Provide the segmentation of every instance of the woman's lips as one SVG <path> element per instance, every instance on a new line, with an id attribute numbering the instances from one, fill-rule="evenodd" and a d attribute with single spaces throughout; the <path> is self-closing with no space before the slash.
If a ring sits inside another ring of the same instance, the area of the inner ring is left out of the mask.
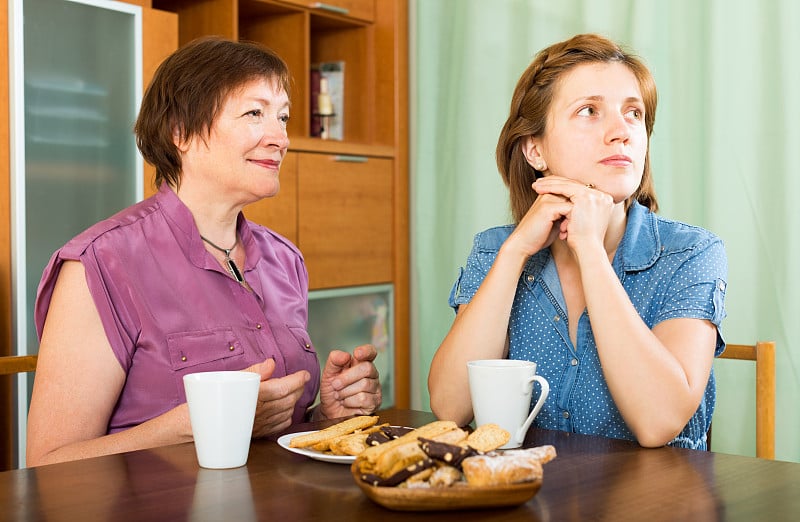
<path id="1" fill-rule="evenodd" d="M 253 162 L 263 167 L 274 170 L 279 170 L 280 165 L 280 161 L 274 160 L 253 160 Z"/>
<path id="2" fill-rule="evenodd" d="M 632 159 L 625 155 L 615 155 L 604 158 L 600 163 L 606 165 L 613 166 L 626 167 L 632 164 Z"/>

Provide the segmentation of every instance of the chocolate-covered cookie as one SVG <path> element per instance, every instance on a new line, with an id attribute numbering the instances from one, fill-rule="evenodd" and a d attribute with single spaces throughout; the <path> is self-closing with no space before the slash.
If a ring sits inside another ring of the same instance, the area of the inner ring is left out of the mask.
<path id="1" fill-rule="evenodd" d="M 436 464 L 432 459 L 426 458 L 418 461 L 408 466 L 388 477 L 383 478 L 375 474 L 361 474 L 361 480 L 374 486 L 385 487 L 393 487 L 399 485 L 410 477 L 427 469 L 434 467 Z"/>
<path id="2" fill-rule="evenodd" d="M 400 437 L 413 430 L 414 428 L 395 426 L 383 426 L 377 431 L 370 434 L 367 438 L 366 442 L 368 446 L 375 446 Z"/>
<path id="3" fill-rule="evenodd" d="M 465 447 L 458 445 L 440 442 L 431 439 L 419 438 L 420 446 L 424 453 L 432 459 L 440 461 L 457 468 L 460 468 L 461 463 L 465 458 L 479 454 L 473 447 Z"/>

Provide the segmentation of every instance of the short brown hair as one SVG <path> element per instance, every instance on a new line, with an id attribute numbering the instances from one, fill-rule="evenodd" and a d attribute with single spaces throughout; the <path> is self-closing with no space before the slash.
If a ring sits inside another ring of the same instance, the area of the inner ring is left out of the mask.
<path id="1" fill-rule="evenodd" d="M 650 167 L 649 142 L 655 120 L 657 97 L 655 82 L 649 70 L 639 58 L 627 52 L 609 39 L 593 34 L 582 34 L 552 45 L 539 52 L 518 81 L 513 94 L 509 116 L 500 133 L 496 151 L 496 159 L 499 171 L 509 190 L 512 215 L 515 223 L 519 222 L 536 199 L 536 192 L 530 188 L 535 178 L 542 176 L 526 160 L 522 147 L 529 136 L 542 136 L 545 131 L 547 117 L 554 97 L 558 80 L 577 65 L 599 62 L 617 62 L 626 65 L 637 78 L 645 107 L 645 123 L 648 140 L 648 146 L 641 183 L 626 205 L 635 200 L 655 212 L 658 208 Z"/>
<path id="2" fill-rule="evenodd" d="M 217 37 L 202 37 L 190 42 L 165 59 L 158 68 L 143 97 L 139 113 L 134 129 L 138 147 L 145 160 L 154 166 L 156 171 L 155 184 L 158 188 L 163 182 L 179 186 L 182 166 L 179 152 L 174 141 L 176 133 L 185 141 L 195 136 L 206 137 L 219 111 L 230 93 L 252 80 L 268 78 L 289 95 L 291 79 L 287 65 L 276 53 L 256 43 L 234 41 Z"/>

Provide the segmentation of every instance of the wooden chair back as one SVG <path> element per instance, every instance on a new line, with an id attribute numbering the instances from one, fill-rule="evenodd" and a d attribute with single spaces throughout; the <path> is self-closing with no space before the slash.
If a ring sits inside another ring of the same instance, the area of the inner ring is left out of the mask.
<path id="1" fill-rule="evenodd" d="M 775 459 L 775 399 L 776 395 L 775 372 L 775 341 L 760 341 L 753 345 L 728 344 L 724 352 L 719 358 L 724 359 L 747 360 L 755 362 L 756 382 L 756 456 L 760 458 Z"/>
<path id="2" fill-rule="evenodd" d="M 8 375 L 35 371 L 37 363 L 38 357 L 37 355 L 29 355 L 25 356 L 0 356 L 0 375 Z"/>

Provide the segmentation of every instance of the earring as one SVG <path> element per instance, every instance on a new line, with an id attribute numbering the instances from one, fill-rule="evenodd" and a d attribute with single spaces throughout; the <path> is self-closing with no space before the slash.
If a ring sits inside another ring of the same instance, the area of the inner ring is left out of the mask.
<path id="1" fill-rule="evenodd" d="M 544 168 L 544 164 L 540 162 L 536 162 L 534 166 L 534 169 L 538 171 L 543 171 L 545 167 Z"/>

